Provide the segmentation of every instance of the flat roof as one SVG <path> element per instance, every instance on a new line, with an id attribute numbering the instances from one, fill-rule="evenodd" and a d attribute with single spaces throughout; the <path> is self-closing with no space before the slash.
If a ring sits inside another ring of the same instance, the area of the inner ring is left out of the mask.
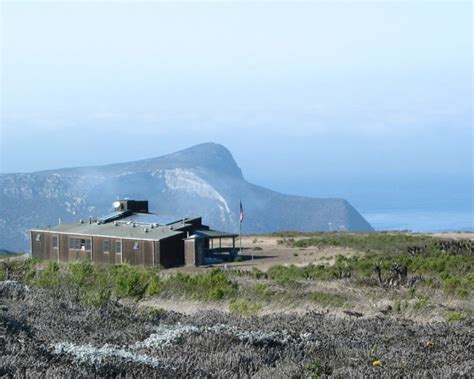
<path id="1" fill-rule="evenodd" d="M 215 230 L 210 230 L 198 229 L 193 231 L 193 235 L 195 235 L 199 237 L 212 238 L 229 238 L 236 237 L 239 235 Z"/>
<path id="2" fill-rule="evenodd" d="M 83 223 L 75 223 L 61 224 L 46 228 L 36 229 L 32 229 L 32 231 L 57 233 L 87 236 L 94 236 L 129 239 L 152 240 L 159 240 L 183 234 L 184 232 L 176 228 L 170 229 L 169 225 L 160 226 L 151 228 L 150 225 L 136 225 L 134 228 L 132 223 L 128 224 L 118 223 L 116 225 L 112 221 L 111 223 L 99 224 L 95 222 L 90 223 L 86 221 Z M 183 226 L 190 226 L 190 224 L 186 224 Z"/>

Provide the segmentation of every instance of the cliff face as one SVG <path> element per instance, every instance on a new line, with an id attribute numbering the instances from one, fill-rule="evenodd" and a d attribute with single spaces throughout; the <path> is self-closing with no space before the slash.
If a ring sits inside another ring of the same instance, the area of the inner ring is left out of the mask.
<path id="1" fill-rule="evenodd" d="M 150 210 L 161 215 L 164 222 L 188 216 L 201 215 L 205 223 L 222 230 L 237 231 L 239 226 L 239 202 L 241 198 L 245 209 L 244 233 L 260 233 L 287 230 L 312 231 L 344 230 L 351 231 L 372 231 L 372 226 L 344 199 L 322 199 L 285 195 L 248 183 L 228 150 L 221 145 L 206 143 L 169 155 L 140 161 L 102 166 L 54 170 L 23 174 L 0 174 L 0 248 L 12 250 L 29 250 L 29 228 L 57 224 L 59 217 L 64 222 L 95 216 L 110 212 L 112 203 L 117 197 L 124 198 L 149 199 Z"/>

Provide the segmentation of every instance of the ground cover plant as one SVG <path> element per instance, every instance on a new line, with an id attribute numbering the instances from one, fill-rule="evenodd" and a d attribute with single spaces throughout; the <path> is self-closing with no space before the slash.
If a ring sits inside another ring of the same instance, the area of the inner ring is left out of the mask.
<path id="1" fill-rule="evenodd" d="M 428 236 L 409 235 L 400 233 L 391 234 L 387 233 L 327 233 L 305 234 L 288 232 L 276 234 L 284 238 L 278 242 L 296 248 L 303 248 L 311 246 L 324 247 L 329 246 L 346 247 L 363 254 L 350 257 L 344 256 L 337 256 L 335 264 L 329 265 L 324 263 L 302 267 L 274 266 L 267 273 L 270 278 L 285 282 L 309 279 L 316 280 L 326 280 L 346 278 L 353 278 L 366 284 L 381 285 L 399 285 L 412 286 L 419 282 L 434 288 L 442 288 L 447 292 L 462 298 L 468 298 L 474 286 L 474 244 L 469 240 L 456 241 L 452 240 L 441 240 Z"/>
<path id="2" fill-rule="evenodd" d="M 0 265 L 0 279 L 17 279 L 26 284 L 66 292 L 72 292 L 77 299 L 90 304 L 98 304 L 124 298 L 139 300 L 146 297 L 179 298 L 202 301 L 230 301 L 241 300 L 253 302 L 260 306 L 274 302 L 290 302 L 297 299 L 329 307 L 351 307 L 351 299 L 343 293 L 311 288 L 308 284 L 342 280 L 350 287 L 404 288 L 407 294 L 419 288 L 428 288 L 441 291 L 446 295 L 461 299 L 472 299 L 474 257 L 472 241 L 459 241 L 441 240 L 425 236 L 415 236 L 400 234 L 344 234 L 340 233 L 326 234 L 285 234 L 282 242 L 294 247 L 335 245 L 352 248 L 361 254 L 350 256 L 337 256 L 332 263 L 322 259 L 319 263 L 302 266 L 273 266 L 264 272 L 254 268 L 250 271 L 213 269 L 192 274 L 179 272 L 169 274 L 164 270 L 126 265 L 112 266 L 94 265 L 88 262 L 69 264 L 59 264 L 55 262 L 42 262 L 32 259 L 14 262 L 3 261 Z M 414 309 L 420 309 L 430 301 L 418 296 Z M 407 307 L 395 306 L 400 310 Z M 251 281 L 241 280 L 248 277 Z"/>
<path id="3" fill-rule="evenodd" d="M 355 317 L 344 319 L 321 313 L 311 312 L 301 315 L 273 315 L 258 317 L 241 317 L 241 312 L 253 312 L 253 303 L 235 302 L 236 313 L 228 315 L 221 312 L 200 312 L 193 315 L 186 315 L 119 304 L 113 301 L 98 305 L 87 304 L 71 296 L 60 295 L 52 288 L 30 287 L 15 281 L 0 281 L 0 377 L 148 377 L 172 378 L 179 377 L 379 377 L 472 377 L 474 373 L 474 361 L 471 347 L 474 327 L 472 319 L 452 315 L 450 322 L 420 324 L 409 320 L 399 321 L 391 317 L 366 319 Z"/>
<path id="4" fill-rule="evenodd" d="M 470 241 L 448 241 L 400 236 L 338 235 L 285 235 L 280 242 L 299 249 L 312 245 L 349 247 L 358 253 L 305 266 L 274 266 L 265 271 L 215 268 L 189 273 L 126 265 L 104 266 L 84 262 L 61 264 L 33 259 L 0 261 L 0 376 L 72 376 L 79 377 L 108 376 L 173 377 L 181 376 L 230 377 L 381 377 L 422 376 L 433 377 L 472 376 L 474 364 L 469 342 L 473 340 L 472 295 L 472 279 L 473 255 Z M 432 311 L 434 290 L 443 300 L 451 298 L 468 305 L 463 308 L 442 305 L 442 322 L 420 323 L 409 320 L 411 314 Z M 216 304 L 214 312 L 208 311 L 185 316 L 160 309 L 160 301 L 168 299 L 182 302 L 193 301 Z M 364 315 L 356 310 L 359 301 L 373 293 L 391 303 L 376 314 Z M 288 315 L 280 312 L 281 307 L 294 309 L 301 303 L 308 304 L 313 311 Z M 141 300 L 155 299 L 156 308 L 143 307 Z M 354 292 L 363 294 L 355 299 Z"/>

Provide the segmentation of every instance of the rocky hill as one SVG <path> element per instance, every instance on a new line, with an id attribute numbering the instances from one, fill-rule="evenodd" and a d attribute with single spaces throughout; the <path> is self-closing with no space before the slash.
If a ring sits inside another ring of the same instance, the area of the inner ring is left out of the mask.
<path id="1" fill-rule="evenodd" d="M 229 231 L 237 231 L 239 227 L 239 202 L 241 198 L 245 210 L 244 233 L 262 233 L 286 230 L 311 231 L 345 230 L 350 231 L 370 231 L 373 227 L 344 199 L 322 199 L 285 195 L 247 182 L 231 154 L 225 147 L 212 143 L 205 143 L 165 156 L 132 162 L 93 167 L 69 168 L 30 173 L 0 174 L 0 247 L 9 250 L 29 250 L 29 228 L 57 224 L 59 219 L 66 223 L 91 216 L 98 216 L 111 211 L 111 202 L 118 198 L 149 199 L 151 211 L 161 214 L 163 222 L 200 214 L 204 222 L 214 228 Z"/>

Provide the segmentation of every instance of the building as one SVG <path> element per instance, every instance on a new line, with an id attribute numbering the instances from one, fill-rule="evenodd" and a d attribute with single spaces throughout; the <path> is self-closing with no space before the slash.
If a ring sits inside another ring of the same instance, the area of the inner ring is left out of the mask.
<path id="1" fill-rule="evenodd" d="M 96 263 L 121 264 L 126 262 L 133 265 L 172 267 L 186 265 L 200 265 L 219 260 L 231 259 L 236 252 L 235 247 L 236 234 L 211 230 L 209 226 L 203 225 L 201 217 L 188 218 L 165 224 L 160 224 L 158 215 L 148 212 L 148 201 L 126 200 L 114 201 L 114 212 L 96 219 L 82 220 L 76 223 L 60 224 L 47 228 L 31 230 L 31 249 L 33 257 L 61 262 L 75 262 L 81 260 L 90 260 Z M 232 248 L 222 248 L 222 239 L 232 239 Z M 213 242 L 218 239 L 218 244 Z"/>

